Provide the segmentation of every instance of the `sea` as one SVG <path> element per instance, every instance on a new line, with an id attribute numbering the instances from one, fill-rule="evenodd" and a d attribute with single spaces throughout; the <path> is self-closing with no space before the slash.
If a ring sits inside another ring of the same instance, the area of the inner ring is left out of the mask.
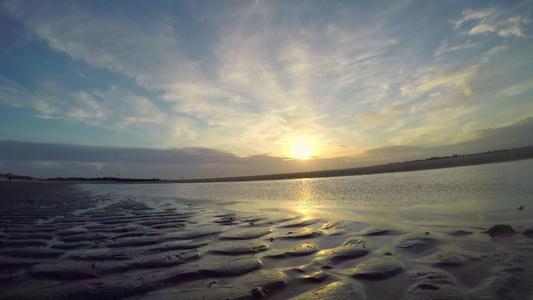
<path id="1" fill-rule="evenodd" d="M 176 203 L 203 206 L 211 209 L 247 212 L 286 210 L 291 210 L 312 215 L 320 215 L 335 218 L 368 221 L 382 221 L 421 224 L 439 223 L 476 224 L 510 223 L 526 226 L 533 224 L 533 159 L 518 161 L 430 170 L 325 178 L 277 180 L 244 182 L 200 183 L 153 183 L 131 184 L 79 184 L 82 189 L 98 195 L 110 195 L 115 199 L 134 199 L 138 201 L 160 203 L 165 202 L 169 205 Z"/>

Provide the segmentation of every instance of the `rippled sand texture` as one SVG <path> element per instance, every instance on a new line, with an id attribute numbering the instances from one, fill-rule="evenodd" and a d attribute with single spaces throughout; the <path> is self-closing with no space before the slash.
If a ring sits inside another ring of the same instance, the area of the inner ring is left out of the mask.
<path id="1" fill-rule="evenodd" d="M 140 200 L 105 196 L 97 197 L 82 193 L 69 185 L 12 183 L 11 187 L 2 182 L 0 225 L 0 299 L 307 299 L 533 299 L 532 277 L 533 238 L 523 235 L 527 228 L 514 228 L 514 232 L 504 231 L 491 237 L 485 227 L 467 228 L 443 224 L 439 226 L 419 228 L 400 224 L 373 224 L 343 220 L 331 220 L 280 209 L 250 213 L 238 213 L 183 203 L 156 202 L 144 203 Z"/>

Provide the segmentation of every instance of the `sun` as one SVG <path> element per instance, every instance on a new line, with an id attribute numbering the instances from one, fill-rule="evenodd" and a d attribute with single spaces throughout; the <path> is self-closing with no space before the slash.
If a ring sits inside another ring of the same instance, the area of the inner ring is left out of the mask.
<path id="1" fill-rule="evenodd" d="M 292 152 L 290 155 L 290 157 L 304 160 L 309 159 L 312 155 L 313 157 L 313 148 L 311 144 L 307 142 L 298 142 L 292 145 Z"/>

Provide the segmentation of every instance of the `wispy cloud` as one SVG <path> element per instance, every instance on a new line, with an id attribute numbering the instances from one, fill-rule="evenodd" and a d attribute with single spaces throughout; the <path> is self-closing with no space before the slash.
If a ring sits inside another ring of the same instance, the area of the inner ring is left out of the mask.
<path id="1" fill-rule="evenodd" d="M 439 47 L 435 50 L 434 54 L 437 59 L 442 55 L 446 53 L 448 53 L 462 50 L 471 49 L 480 46 L 480 45 L 481 44 L 472 42 L 468 39 L 465 44 L 462 44 L 454 46 L 449 46 L 447 41 L 442 41 Z"/>
<path id="2" fill-rule="evenodd" d="M 393 5 L 350 3 L 340 6 L 315 2 L 219 2 L 206 5 L 202 2 L 157 3 L 152 6 L 179 5 L 180 9 L 151 12 L 120 11 L 117 5 L 104 12 L 89 3 L 51 5 L 39 2 L 6 1 L 3 7 L 8 15 L 30 31 L 38 41 L 71 61 L 81 62 L 86 69 L 72 73 L 79 80 L 84 79 L 83 88 L 70 86 L 53 76 L 45 82 L 27 84 L 9 77 L 0 78 L 0 102 L 11 107 L 29 108 L 37 118 L 84 124 L 116 132 L 131 132 L 158 137 L 153 147 L 176 148 L 200 147 L 223 150 L 236 156 L 265 155 L 283 157 L 290 154 L 292 144 L 305 140 L 315 145 L 315 155 L 321 157 L 356 156 L 368 149 L 388 145 L 460 142 L 472 137 L 473 128 L 465 124 L 486 124 L 477 113 L 498 107 L 491 91 L 510 96 L 530 91 L 523 74 L 513 73 L 521 84 L 511 80 L 505 81 L 505 70 L 494 67 L 504 64 L 512 71 L 511 54 L 527 43 L 529 17 L 517 9 L 498 7 L 465 10 L 472 2 L 452 8 L 440 3 L 428 4 L 427 10 L 410 6 L 408 1 L 397 2 Z M 127 82 L 109 82 L 96 87 L 90 84 L 95 69 L 106 70 Z M 509 118 L 506 122 L 515 121 L 522 113 Z"/>
<path id="3" fill-rule="evenodd" d="M 462 18 L 453 22 L 455 26 L 455 30 L 462 26 L 462 24 L 468 21 L 475 20 L 483 20 L 488 18 L 492 16 L 496 13 L 496 10 L 492 8 L 488 8 L 490 9 L 486 9 L 478 10 L 476 11 L 471 9 L 467 9 L 463 10 L 462 14 Z"/>
<path id="4" fill-rule="evenodd" d="M 467 154 L 487 151 L 491 147 L 492 150 L 514 148 L 527 146 L 531 146 L 533 142 L 533 137 L 530 132 L 533 132 L 533 118 L 530 117 L 519 121 L 511 125 L 494 128 L 488 128 L 480 129 L 475 132 L 475 137 L 467 141 L 447 144 L 440 144 L 432 146 L 424 146 L 416 145 L 404 146 L 406 145 L 383 147 L 369 150 L 367 153 L 368 159 L 372 159 L 379 161 L 395 159 L 398 161 L 427 158 L 435 156 L 448 156 L 452 154 Z"/>
<path id="5" fill-rule="evenodd" d="M 520 95 L 524 93 L 533 89 L 533 79 L 529 79 L 529 80 L 524 81 L 512 86 L 505 89 L 501 92 L 503 95 L 510 96 Z"/>
<path id="6" fill-rule="evenodd" d="M 453 22 L 455 25 L 455 29 L 467 27 L 468 29 L 463 33 L 471 36 L 486 33 L 495 33 L 502 37 L 511 36 L 516 36 L 521 37 L 525 35 L 522 26 L 530 22 L 527 17 L 519 16 L 512 16 L 506 18 L 504 12 L 494 9 L 487 9 L 475 11 L 471 9 L 465 9 L 462 14 L 462 18 Z"/>
<path id="7" fill-rule="evenodd" d="M 508 46 L 504 45 L 500 45 L 502 46 L 496 46 L 487 51 L 483 57 L 481 57 L 480 61 L 481 63 L 485 63 L 489 61 L 491 58 L 491 57 L 507 50 Z"/>
<path id="8" fill-rule="evenodd" d="M 36 111 L 37 118 L 56 119 L 63 119 L 75 122 L 82 122 L 96 126 L 112 128 L 122 128 L 140 123 L 164 124 L 172 118 L 147 99 L 116 87 L 106 91 L 97 90 L 91 91 L 73 91 L 49 82 L 44 83 L 37 89 L 31 91 L 5 78 L 0 78 L 0 101 L 5 104 L 16 107 L 27 107 Z"/>
<path id="9" fill-rule="evenodd" d="M 456 71 L 452 70 L 439 69 L 435 70 L 428 70 L 426 75 L 422 76 L 412 84 L 405 85 L 400 88 L 401 94 L 411 98 L 419 96 L 421 93 L 433 92 L 438 88 L 443 87 L 450 89 L 454 92 L 460 91 L 466 96 L 472 96 L 473 92 L 469 82 L 474 78 L 477 73 L 477 67 L 471 67 L 466 69 Z M 435 73 L 436 71 L 440 73 Z"/>
<path id="10" fill-rule="evenodd" d="M 386 68 L 379 60 L 379 55 L 398 41 L 379 32 L 379 24 L 372 28 L 354 31 L 356 24 L 321 22 L 304 27 L 297 25 L 301 20 L 295 19 L 278 22 L 279 9 L 268 3 L 258 2 L 216 17 L 217 27 L 218 43 L 212 45 L 213 61 L 194 61 L 183 52 L 180 46 L 185 40 L 180 39 L 178 20 L 164 16 L 148 27 L 123 18 L 111 18 L 74 7 L 66 7 L 56 12 L 48 10 L 31 13 L 16 7 L 11 10 L 33 28 L 37 36 L 55 49 L 96 67 L 102 67 L 132 78 L 140 85 L 149 90 L 162 92 L 161 99 L 167 101 L 175 114 L 182 115 L 186 120 L 176 121 L 174 138 L 168 138 L 165 144 L 209 146 L 238 151 L 237 145 L 248 142 L 248 153 L 280 152 L 280 144 L 292 138 L 312 136 L 330 144 L 339 144 L 339 140 L 332 139 L 324 123 L 335 124 L 337 116 L 329 114 L 331 104 L 338 105 L 338 98 L 353 91 L 354 84 L 366 86 L 367 90 L 380 90 L 381 83 L 373 87 L 373 70 Z M 82 120 L 103 118 L 86 98 L 78 104 L 83 106 L 68 113 L 68 118 Z M 147 122 L 149 117 L 129 114 L 120 123 L 122 127 L 133 122 Z M 131 106 L 138 105 L 135 100 L 129 100 Z M 287 6 L 296 13 L 300 8 Z M 187 139 L 183 139 L 183 132 L 189 132 Z M 269 149 L 264 145 L 277 145 Z M 346 105 L 361 105 L 354 102 Z M 352 118 L 348 113 L 345 118 Z"/>
<path id="11" fill-rule="evenodd" d="M 515 36 L 522 37 L 526 35 L 524 33 L 521 25 L 530 23 L 530 19 L 519 16 L 515 16 L 499 22 L 498 25 L 500 25 L 500 29 L 497 34 L 503 37 L 510 36 Z"/>
<path id="12" fill-rule="evenodd" d="M 360 126 L 366 129 L 368 128 L 372 128 L 388 123 L 389 119 L 400 115 L 408 112 L 409 108 L 405 106 L 399 105 L 391 105 L 372 112 L 367 112 L 356 115 L 356 120 Z"/>

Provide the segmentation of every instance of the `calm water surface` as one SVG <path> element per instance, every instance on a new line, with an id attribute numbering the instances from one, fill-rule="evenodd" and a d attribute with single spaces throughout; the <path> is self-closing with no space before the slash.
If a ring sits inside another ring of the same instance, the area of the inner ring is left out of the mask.
<path id="1" fill-rule="evenodd" d="M 502 221 L 509 220 L 527 222 L 533 222 L 533 159 L 519 161 L 434 170 L 314 179 L 243 182 L 178 184 L 106 184 L 82 185 L 82 187 L 96 193 L 110 194 L 154 201 L 159 200 L 206 201 L 210 203 L 225 203 L 230 208 L 240 210 L 254 210 L 270 208 L 288 208 L 327 211 L 337 214 L 352 215 L 356 212 L 362 214 L 398 215 L 408 219 L 434 220 L 455 218 L 461 221 Z M 518 206 L 526 204 L 525 211 L 518 211 Z"/>

